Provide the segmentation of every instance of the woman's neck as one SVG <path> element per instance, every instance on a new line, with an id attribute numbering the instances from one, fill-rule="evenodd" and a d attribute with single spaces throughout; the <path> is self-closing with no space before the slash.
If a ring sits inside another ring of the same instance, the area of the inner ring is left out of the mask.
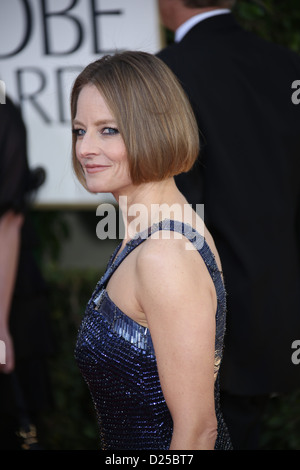
<path id="1" fill-rule="evenodd" d="M 128 240 L 133 238 L 136 233 L 143 231 L 155 223 L 167 218 L 181 219 L 183 207 L 187 202 L 183 195 L 179 191 L 175 183 L 174 178 L 171 178 L 158 182 L 145 183 L 137 186 L 133 186 L 127 193 L 114 195 L 119 203 L 119 207 L 122 213 L 125 231 L 124 242 L 124 246 Z"/>

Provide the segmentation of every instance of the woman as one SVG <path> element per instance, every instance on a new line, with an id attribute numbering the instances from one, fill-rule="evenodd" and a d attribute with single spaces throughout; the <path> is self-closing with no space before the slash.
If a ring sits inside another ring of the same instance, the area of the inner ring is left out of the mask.
<path id="1" fill-rule="evenodd" d="M 89 302 L 79 333 L 75 353 L 79 367 L 89 386 L 99 421 L 103 449 L 230 449 L 231 445 L 219 408 L 218 373 L 222 355 L 226 302 L 219 257 L 210 234 L 206 232 L 205 240 L 194 228 L 199 226 L 199 217 L 188 205 L 174 183 L 174 175 L 189 170 L 195 162 L 199 150 L 198 129 L 188 101 L 173 74 L 158 58 L 143 52 L 125 52 L 111 56 L 107 56 L 87 66 L 76 79 L 71 96 L 71 109 L 73 128 L 73 163 L 77 176 L 89 192 L 111 192 L 118 201 L 127 203 L 120 205 L 126 229 L 124 239 L 113 255 Z M 138 225 L 134 223 L 134 209 L 139 207 Z M 187 208 L 189 225 L 185 224 Z M 175 218 L 170 218 L 170 212 L 175 212 Z"/>
<path id="2" fill-rule="evenodd" d="M 49 378 L 49 367 L 48 360 L 54 351 L 49 306 L 48 289 L 37 262 L 35 254 L 39 242 L 32 218 L 31 209 L 34 195 L 44 180 L 44 171 L 39 168 L 32 170 L 29 165 L 27 154 L 27 131 L 19 108 L 7 96 L 6 104 L 0 107 L 0 280 L 0 339 L 6 343 L 6 363 L 0 365 L 0 450 L 20 450 L 24 448 L 38 449 L 34 428 L 43 422 L 43 414 L 52 404 L 52 387 Z"/>

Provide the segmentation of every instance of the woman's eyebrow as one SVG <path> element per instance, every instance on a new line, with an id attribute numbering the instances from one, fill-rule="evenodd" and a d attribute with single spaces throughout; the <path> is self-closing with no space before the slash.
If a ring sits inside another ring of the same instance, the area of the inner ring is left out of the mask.
<path id="1" fill-rule="evenodd" d="M 112 125 L 116 125 L 116 121 L 112 119 L 106 119 L 102 120 L 97 120 L 94 124 L 95 126 Z M 73 120 L 73 125 L 83 125 L 83 124 L 80 120 L 76 119 Z"/>

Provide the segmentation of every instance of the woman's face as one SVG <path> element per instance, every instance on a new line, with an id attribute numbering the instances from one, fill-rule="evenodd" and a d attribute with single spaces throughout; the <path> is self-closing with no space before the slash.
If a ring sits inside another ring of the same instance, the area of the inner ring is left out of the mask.
<path id="1" fill-rule="evenodd" d="M 94 85 L 86 85 L 79 93 L 77 104 L 77 111 L 73 123 L 73 131 L 76 136 L 76 156 L 83 168 L 86 180 L 86 184 L 89 191 L 97 193 L 104 192 L 110 192 L 116 197 L 126 192 L 126 188 L 132 184 L 129 169 L 125 145 L 122 137 L 117 128 L 116 121 L 105 101 L 102 95 Z"/>

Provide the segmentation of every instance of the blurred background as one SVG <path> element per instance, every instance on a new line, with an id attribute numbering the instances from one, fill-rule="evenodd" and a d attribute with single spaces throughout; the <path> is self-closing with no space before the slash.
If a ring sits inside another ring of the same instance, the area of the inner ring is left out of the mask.
<path id="1" fill-rule="evenodd" d="M 73 355 L 77 332 L 86 304 L 96 283 L 101 276 L 111 253 L 119 241 L 109 239 L 101 240 L 96 237 L 96 227 L 100 217 L 96 215 L 96 209 L 102 199 L 82 199 L 77 185 L 70 200 L 62 193 L 68 185 L 62 183 L 60 200 L 55 198 L 60 188 L 41 190 L 31 210 L 31 217 L 36 228 L 39 240 L 35 255 L 47 283 L 51 314 L 51 324 L 55 341 L 54 352 L 50 359 L 50 367 L 53 395 L 53 404 L 44 414 L 40 439 L 43 448 L 53 450 L 65 450 L 98 449 L 98 431 L 94 412 L 89 393 L 76 366 Z M 239 23 L 247 29 L 255 32 L 264 38 L 292 49 L 300 54 L 300 7 L 299 0 L 238 0 L 234 13 Z M 265 416 L 262 449 L 300 450 L 300 392 L 285 396 L 274 396 Z M 173 39 L 171 33 L 161 28 L 154 0 L 153 7 L 155 24 L 152 25 L 154 37 L 153 42 L 140 40 L 135 48 L 146 49 L 154 53 Z M 31 119 L 24 103 L 23 116 L 26 125 L 30 126 L 35 118 Z M 47 170 L 46 164 L 47 182 L 55 176 L 55 169 Z M 70 159 L 70 141 L 61 153 Z M 147 15 L 141 15 L 133 21 L 147 23 Z M 0 70 L 5 72 L 6 60 L 0 60 Z M 37 161 L 31 156 L 29 146 L 29 159 L 43 166 L 43 161 Z M 68 126 L 64 123 L 64 132 L 70 133 Z M 13 88 L 11 93 L 17 101 L 17 96 Z M 130 42 L 124 46 L 135 47 Z M 53 133 L 50 139 L 56 139 Z M 52 155 L 46 158 L 58 158 Z M 123 3 L 114 1 L 115 5 Z"/>

